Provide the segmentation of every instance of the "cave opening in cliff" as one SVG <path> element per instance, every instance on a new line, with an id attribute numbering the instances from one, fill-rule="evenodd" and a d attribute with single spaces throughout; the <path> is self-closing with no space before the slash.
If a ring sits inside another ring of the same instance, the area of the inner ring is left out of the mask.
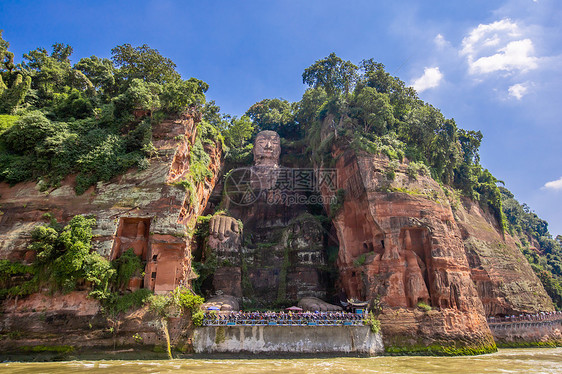
<path id="1" fill-rule="evenodd" d="M 400 241 L 407 269 L 405 273 L 406 278 L 405 282 L 406 292 L 409 307 L 414 307 L 420 302 L 431 305 L 432 275 L 431 247 L 428 230 L 424 228 L 402 228 L 400 234 Z"/>
<path id="2" fill-rule="evenodd" d="M 111 259 L 114 260 L 120 258 L 126 250 L 132 249 L 135 255 L 139 257 L 143 265 L 146 264 L 150 251 L 149 246 L 150 218 L 128 217 L 121 217 L 119 223 L 112 249 Z M 130 278 L 127 289 L 133 291 L 137 289 L 146 287 L 146 282 L 140 274 Z"/>
<path id="3" fill-rule="evenodd" d="M 133 249 L 135 255 L 139 256 L 144 263 L 147 259 L 148 251 L 148 243 L 150 224 L 150 218 L 126 217 L 121 217 L 116 234 L 111 257 L 113 259 L 119 258 L 127 249 Z"/>

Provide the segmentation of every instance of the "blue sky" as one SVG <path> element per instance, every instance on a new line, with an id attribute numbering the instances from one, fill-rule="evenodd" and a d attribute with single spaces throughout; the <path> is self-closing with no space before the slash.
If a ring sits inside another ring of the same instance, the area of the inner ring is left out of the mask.
<path id="1" fill-rule="evenodd" d="M 420 98 L 441 109 L 446 117 L 455 119 L 460 128 L 482 130 L 481 162 L 514 193 L 519 201 L 527 203 L 540 217 L 547 220 L 552 234 L 562 234 L 562 93 L 562 5 L 559 0 L 449 1 L 334 1 L 330 0 L 268 1 L 181 1 L 177 0 L 131 1 L 22 1 L 0 0 L 0 26 L 19 62 L 23 53 L 58 42 L 70 44 L 74 48 L 73 61 L 89 56 L 110 57 L 110 49 L 125 42 L 134 45 L 147 44 L 173 60 L 184 78 L 195 77 L 210 83 L 208 94 L 226 113 L 241 115 L 254 103 L 265 98 L 281 97 L 291 101 L 299 100 L 304 90 L 301 75 L 305 68 L 332 52 L 345 59 L 357 63 L 367 57 L 384 64 L 389 72 L 417 88 Z"/>

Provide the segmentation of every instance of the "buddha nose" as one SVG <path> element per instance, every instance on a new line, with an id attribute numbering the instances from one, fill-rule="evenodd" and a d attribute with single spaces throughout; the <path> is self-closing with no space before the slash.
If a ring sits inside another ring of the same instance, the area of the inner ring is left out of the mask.
<path id="1" fill-rule="evenodd" d="M 266 143 L 265 149 L 266 148 L 271 148 L 271 142 L 269 139 Z"/>

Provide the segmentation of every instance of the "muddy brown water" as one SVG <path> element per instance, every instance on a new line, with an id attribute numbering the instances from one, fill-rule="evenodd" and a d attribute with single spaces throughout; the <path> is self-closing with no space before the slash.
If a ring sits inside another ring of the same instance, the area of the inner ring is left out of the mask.
<path id="1" fill-rule="evenodd" d="M 350 358 L 296 359 L 189 359 L 144 361 L 140 360 L 131 361 L 117 360 L 79 361 L 33 363 L 25 363 L 13 362 L 0 364 L 0 373 L 132 373 L 241 373 L 245 374 L 262 373 L 344 373 L 348 374 L 383 373 L 451 373 L 455 374 L 476 373 L 562 373 L 562 348 L 537 348 L 535 349 L 502 349 L 494 354 L 466 357 L 390 357 Z"/>

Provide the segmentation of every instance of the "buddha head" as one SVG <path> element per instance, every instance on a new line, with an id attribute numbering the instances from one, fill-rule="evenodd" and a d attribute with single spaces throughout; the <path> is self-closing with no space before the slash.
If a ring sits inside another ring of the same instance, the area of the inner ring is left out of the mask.
<path id="1" fill-rule="evenodd" d="M 280 143 L 280 137 L 276 132 L 267 130 L 266 131 L 262 131 L 257 134 L 253 149 L 254 159 L 254 164 L 257 166 L 277 166 L 279 162 L 279 158 L 281 150 Z"/>

